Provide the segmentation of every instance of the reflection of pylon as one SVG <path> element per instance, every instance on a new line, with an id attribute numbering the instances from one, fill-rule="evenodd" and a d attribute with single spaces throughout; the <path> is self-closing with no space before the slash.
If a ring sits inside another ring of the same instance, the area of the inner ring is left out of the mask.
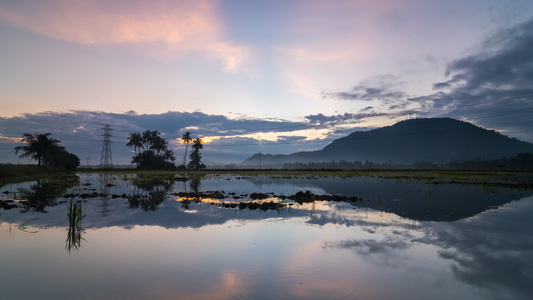
<path id="1" fill-rule="evenodd" d="M 111 132 L 112 130 L 109 124 L 103 124 L 104 135 L 103 145 L 100 163 L 100 167 L 107 168 L 113 168 L 111 149 L 111 136 L 112 138 Z"/>

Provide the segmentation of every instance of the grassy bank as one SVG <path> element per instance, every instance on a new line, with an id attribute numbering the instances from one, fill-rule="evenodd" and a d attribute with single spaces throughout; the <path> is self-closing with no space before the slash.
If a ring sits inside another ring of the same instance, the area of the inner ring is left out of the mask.
<path id="1" fill-rule="evenodd" d="M 0 165 L 0 183 L 18 182 L 38 179 L 63 173 L 68 173 L 64 168 L 42 167 L 35 165 Z"/>
<path id="2" fill-rule="evenodd" d="M 517 188 L 533 189 L 533 170 L 451 170 L 447 169 L 425 170 L 414 169 L 410 170 L 387 170 L 379 169 L 357 170 L 290 170 L 268 169 L 257 170 L 249 169 L 207 169 L 194 171 L 190 170 L 151 170 L 117 169 L 102 170 L 98 169 L 79 169 L 75 173 L 94 173 L 119 175 L 126 174 L 137 174 L 146 179 L 155 178 L 169 178 L 184 177 L 188 178 L 209 176 L 230 175 L 245 177 L 261 176 L 278 179 L 339 177 L 343 178 L 362 177 L 388 178 L 401 181 L 420 180 L 436 184 L 448 183 L 505 186 Z M 61 168 L 46 168 L 33 165 L 0 165 L 0 183 L 19 182 L 32 180 L 64 174 L 72 174 Z"/>
<path id="3" fill-rule="evenodd" d="M 533 189 L 533 170 L 452 170 L 446 169 L 424 170 L 417 169 L 405 170 L 389 170 L 379 169 L 357 170 L 293 170 L 265 169 L 260 170 L 244 169 L 208 169 L 192 171 L 193 170 L 137 170 L 130 169 L 126 170 L 79 170 L 78 173 L 88 172 L 107 173 L 116 175 L 125 174 L 137 174 L 147 179 L 154 178 L 166 178 L 185 177 L 187 178 L 208 176 L 231 175 L 245 177 L 263 176 L 269 178 L 287 179 L 296 178 L 310 178 L 339 177 L 343 178 L 360 177 L 369 177 L 394 179 L 399 181 L 422 180 L 429 183 L 436 184 L 450 183 L 457 184 L 469 184 L 491 186 L 505 186 L 515 188 Z"/>

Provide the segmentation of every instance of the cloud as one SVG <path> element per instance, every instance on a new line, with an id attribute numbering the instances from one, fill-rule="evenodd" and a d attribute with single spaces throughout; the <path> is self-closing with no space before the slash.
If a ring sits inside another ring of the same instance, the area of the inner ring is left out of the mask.
<path id="1" fill-rule="evenodd" d="M 198 54 L 219 62 L 226 71 L 242 71 L 251 58 L 251 53 L 247 47 L 230 43 L 225 40 L 224 26 L 217 16 L 215 3 L 209 0 L 189 1 L 175 1 L 165 0 L 156 2 L 121 0 L 115 1 L 95 0 L 91 1 L 77 0 L 66 1 L 54 0 L 41 0 L 6 3 L 0 4 L 0 19 L 13 26 L 25 29 L 55 39 L 96 47 L 123 46 L 134 47 L 150 54 L 166 59 L 180 58 L 192 54 Z"/>
<path id="2" fill-rule="evenodd" d="M 388 114 L 385 113 L 371 112 L 367 112 L 363 113 L 347 113 L 327 116 L 321 113 L 314 115 L 309 115 L 304 117 L 310 124 L 320 126 L 327 126 L 332 127 L 340 124 L 344 124 L 348 123 L 353 124 L 362 122 L 362 120 L 374 117 L 384 116 Z"/>
<path id="3" fill-rule="evenodd" d="M 407 241 L 402 238 L 390 237 L 390 236 L 380 240 L 373 239 L 359 240 L 347 240 L 341 241 L 330 246 L 337 247 L 343 249 L 355 249 L 357 253 L 361 255 L 365 255 L 376 254 L 383 255 L 392 256 L 394 251 L 406 249 L 410 247 Z"/>
<path id="4" fill-rule="evenodd" d="M 387 103 L 400 101 L 407 97 L 407 94 L 397 89 L 398 86 L 402 84 L 393 75 L 383 75 L 370 78 L 356 85 L 348 91 L 336 92 L 322 92 L 322 96 L 325 98 L 333 98 L 343 100 L 370 101 L 376 100 L 382 102 Z"/>
<path id="5" fill-rule="evenodd" d="M 533 18 L 528 21 L 505 29 L 501 29 L 485 40 L 470 54 L 452 61 L 448 63 L 445 74 L 449 79 L 445 81 L 433 83 L 433 90 L 439 90 L 432 94 L 419 96 L 411 96 L 402 91 L 403 82 L 391 75 L 375 76 L 359 82 L 347 91 L 322 91 L 322 97 L 349 101 L 370 102 L 369 106 L 360 110 L 358 114 L 347 114 L 327 117 L 321 114 L 306 116 L 310 123 L 317 125 L 341 123 L 349 120 L 355 122 L 368 117 L 387 116 L 391 119 L 406 116 L 440 117 L 445 116 L 464 120 L 489 129 L 495 129 L 510 136 L 533 142 L 530 133 L 533 129 L 533 122 L 530 117 L 533 112 L 533 59 Z"/>
<path id="6" fill-rule="evenodd" d="M 171 111 L 160 114 L 139 114 L 133 110 L 121 114 L 91 111 L 47 112 L 10 117 L 0 117 L 0 162 L 19 162 L 12 150 L 19 143 L 23 133 L 38 133 L 51 132 L 54 138 L 59 139 L 67 149 L 80 157 L 82 164 L 87 164 L 89 157 L 92 165 L 98 164 L 102 148 L 103 123 L 112 126 L 112 156 L 115 164 L 128 164 L 132 156 L 131 149 L 125 147 L 128 135 L 133 132 L 142 132 L 148 129 L 157 130 L 168 140 L 171 148 L 177 153 L 185 150 L 180 141 L 183 132 L 190 131 L 193 137 L 203 138 L 207 143 L 203 152 L 205 161 L 217 163 L 232 162 L 240 162 L 258 152 L 274 154 L 288 154 L 301 151 L 320 150 L 333 140 L 357 130 L 368 130 L 372 128 L 359 124 L 365 120 L 384 115 L 366 109 L 364 113 L 335 115 L 328 116 L 321 114 L 307 116 L 301 121 L 290 121 L 278 119 L 261 119 L 241 117 L 234 120 L 222 115 L 212 115 L 199 112 L 179 112 Z"/>
<path id="7" fill-rule="evenodd" d="M 98 164 L 102 146 L 103 124 L 110 124 L 112 128 L 112 152 L 114 163 L 127 164 L 131 158 L 130 149 L 125 147 L 126 140 L 129 133 L 147 130 L 158 130 L 170 143 L 171 148 L 180 152 L 184 146 L 180 142 L 181 134 L 186 131 L 192 132 L 192 136 L 205 138 L 209 143 L 204 150 L 204 159 L 214 161 L 240 161 L 260 151 L 261 147 L 273 153 L 290 153 L 301 149 L 307 141 L 301 137 L 309 138 L 312 134 L 306 134 L 309 129 L 315 131 L 311 125 L 306 122 L 294 122 L 276 119 L 269 120 L 249 118 L 231 119 L 222 115 L 210 115 L 199 112 L 190 113 L 180 112 L 169 112 L 161 114 L 138 114 L 132 111 L 122 114 L 87 111 L 71 111 L 69 112 L 46 112 L 35 114 L 26 114 L 15 117 L 0 117 L 0 162 L 17 162 L 17 157 L 12 151 L 15 145 L 14 140 L 19 142 L 23 133 L 46 132 L 52 133 L 53 137 L 60 140 L 67 149 L 80 157 L 85 165 L 87 156 L 92 158 L 92 164 Z M 321 137 L 322 144 L 315 144 L 315 147 L 325 146 L 326 141 Z"/>
<path id="8" fill-rule="evenodd" d="M 533 19 L 510 28 L 500 30 L 483 42 L 475 53 L 450 62 L 447 67 L 445 75 L 451 77 L 446 81 L 434 83 L 433 88 L 441 91 L 430 95 L 412 98 L 410 100 L 421 104 L 424 109 L 435 115 L 442 114 L 471 121 L 481 126 L 502 130 L 507 134 L 527 140 L 533 141 L 529 133 L 533 128 L 533 122 L 530 117 L 533 112 L 533 58 Z"/>
<path id="9" fill-rule="evenodd" d="M 520 222 L 526 220 L 533 209 L 530 202 L 531 198 L 525 198 L 520 201 L 507 204 L 505 210 L 494 210 L 488 211 L 469 219 L 451 223 L 442 223 L 426 224 L 427 228 L 426 236 L 415 241 L 440 247 L 439 257 L 453 262 L 452 269 L 453 273 L 460 281 L 480 288 L 495 299 L 506 299 L 510 292 L 517 299 L 530 299 L 533 294 L 533 287 L 526 283 L 531 281 L 531 270 L 533 266 L 532 240 L 528 238 L 532 229 L 530 224 Z"/>

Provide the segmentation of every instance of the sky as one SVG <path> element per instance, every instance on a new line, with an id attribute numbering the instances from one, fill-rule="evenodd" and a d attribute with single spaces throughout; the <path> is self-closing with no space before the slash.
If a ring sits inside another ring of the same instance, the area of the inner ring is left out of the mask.
<path id="1" fill-rule="evenodd" d="M 452 117 L 533 143 L 533 0 L 451 0 L 447 1 L 417 0 L 272 0 L 268 1 L 214 0 L 183 1 L 179 0 L 0 0 L 0 163 L 30 163 L 13 152 L 23 134 L 49 132 L 85 164 L 99 165 L 103 144 L 103 124 L 110 124 L 113 130 L 112 158 L 114 164 L 129 164 L 133 153 L 125 145 L 129 133 L 158 129 L 179 158 L 186 150 L 179 137 L 187 131 L 204 140 L 203 158 L 206 163 L 238 163 L 256 153 L 284 154 L 321 149 L 333 140 L 353 132 L 385 126 L 413 117 Z"/>

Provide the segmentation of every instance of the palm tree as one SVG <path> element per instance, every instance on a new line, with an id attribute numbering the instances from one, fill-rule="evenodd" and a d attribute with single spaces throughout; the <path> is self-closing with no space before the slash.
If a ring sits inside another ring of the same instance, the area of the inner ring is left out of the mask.
<path id="1" fill-rule="evenodd" d="M 24 158 L 29 157 L 33 159 L 37 160 L 39 166 L 47 166 L 52 164 L 52 158 L 54 151 L 58 148 L 60 144 L 59 140 L 52 138 L 48 138 L 52 133 L 39 134 L 35 133 L 35 135 L 28 133 L 24 133 L 23 137 L 21 141 L 28 144 L 24 146 L 18 146 L 13 149 L 17 155 L 20 151 L 25 152 L 18 156 L 20 158 Z"/>
<path id="2" fill-rule="evenodd" d="M 159 155 L 167 150 L 168 142 L 163 138 L 158 134 L 153 137 L 152 140 L 150 148 L 151 149 L 153 150 Z"/>
<path id="3" fill-rule="evenodd" d="M 175 161 L 175 157 L 173 151 L 169 149 L 167 149 L 165 150 L 163 155 L 166 160 L 171 161 Z"/>
<path id="4" fill-rule="evenodd" d="M 191 136 L 191 132 L 187 132 L 183 134 L 182 135 L 182 143 L 186 144 L 186 148 L 183 161 L 183 166 L 186 166 L 186 159 L 187 155 L 188 145 L 192 140 Z"/>
<path id="5" fill-rule="evenodd" d="M 128 138 L 128 143 L 125 145 L 131 148 L 133 147 L 135 152 L 135 156 L 137 156 L 138 152 L 137 151 L 138 148 L 139 150 L 143 148 L 143 139 L 140 133 L 130 133 L 129 137 Z"/>
<path id="6" fill-rule="evenodd" d="M 168 149 L 169 143 L 162 137 L 160 132 L 156 130 L 147 130 L 142 133 L 130 133 L 127 144 L 126 145 L 135 149 L 139 149 L 132 158 L 131 162 L 136 164 L 138 168 L 175 168 L 173 162 L 175 158 L 172 150 Z M 139 151 L 142 147 L 143 151 Z"/>
<path id="7" fill-rule="evenodd" d="M 191 169 L 196 169 L 194 170 L 205 168 L 205 166 L 201 161 L 201 155 L 199 149 L 203 149 L 203 145 L 204 141 L 199 138 L 197 138 L 193 140 L 192 150 L 190 156 L 191 161 L 189 162 L 188 167 Z"/>
<path id="8" fill-rule="evenodd" d="M 152 131 L 150 130 L 146 130 L 146 131 L 142 133 L 142 136 L 143 148 L 148 149 L 149 149 L 151 145 L 152 145 L 155 138 L 156 137 L 160 134 L 159 133 L 157 130 Z"/>
<path id="9" fill-rule="evenodd" d="M 197 138 L 193 140 L 192 139 L 193 143 L 192 148 L 195 150 L 200 151 L 198 150 L 203 149 L 203 145 L 204 141 L 202 139 L 198 138 Z"/>

